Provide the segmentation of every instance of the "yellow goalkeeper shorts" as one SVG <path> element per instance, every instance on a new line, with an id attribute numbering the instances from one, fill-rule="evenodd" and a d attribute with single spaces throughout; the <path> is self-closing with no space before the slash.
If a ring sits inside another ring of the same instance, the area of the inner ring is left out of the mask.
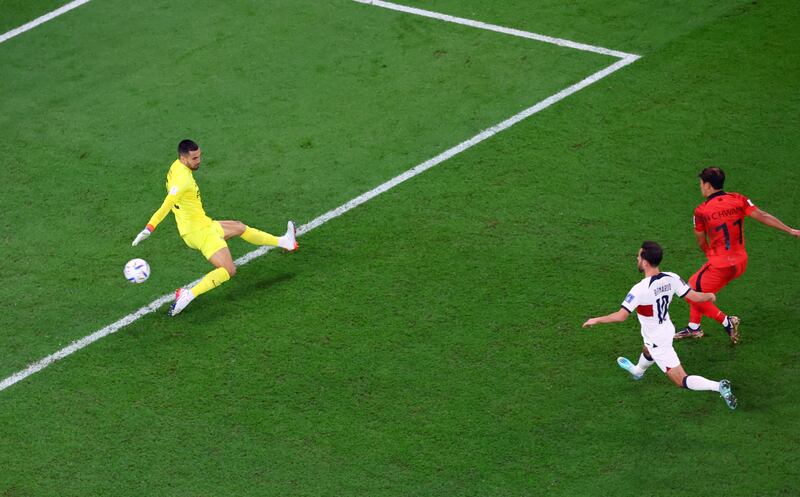
<path id="1" fill-rule="evenodd" d="M 182 236 L 183 240 L 189 247 L 200 251 L 207 260 L 222 248 L 226 248 L 227 244 L 224 238 L 224 231 L 219 222 L 213 221 L 208 228 L 188 233 Z"/>

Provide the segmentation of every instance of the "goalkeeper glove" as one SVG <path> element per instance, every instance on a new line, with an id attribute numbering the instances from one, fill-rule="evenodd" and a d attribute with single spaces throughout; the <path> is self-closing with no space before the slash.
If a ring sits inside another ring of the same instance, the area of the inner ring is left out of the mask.
<path id="1" fill-rule="evenodd" d="M 132 243 L 132 246 L 136 246 L 142 241 L 149 237 L 153 230 L 153 228 L 149 225 L 147 225 L 136 237 Z"/>

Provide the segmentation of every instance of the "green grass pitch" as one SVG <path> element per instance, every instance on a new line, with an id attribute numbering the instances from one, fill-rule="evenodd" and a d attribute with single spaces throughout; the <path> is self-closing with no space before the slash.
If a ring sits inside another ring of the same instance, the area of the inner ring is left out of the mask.
<path id="1" fill-rule="evenodd" d="M 0 496 L 398 496 L 797 495 L 800 491 L 798 408 L 799 241 L 750 220 L 746 224 L 750 264 L 746 275 L 720 293 L 719 307 L 743 318 L 741 345 L 732 348 L 717 325 L 706 322 L 707 339 L 675 345 L 687 372 L 732 380 L 741 407 L 732 413 L 714 393 L 678 390 L 654 367 L 641 382 L 633 382 L 613 363 L 618 354 L 636 358 L 641 345 L 637 321 L 582 331 L 586 317 L 612 312 L 636 281 L 635 252 L 642 239 L 657 239 L 666 249 L 664 268 L 687 277 L 704 262 L 692 236 L 691 214 L 700 197 L 695 175 L 703 166 L 720 165 L 728 174 L 728 185 L 796 228 L 800 221 L 797 131 L 800 127 L 800 13 L 792 1 L 504 1 L 406 0 L 406 5 L 641 55 L 642 59 L 301 237 L 297 254 L 270 253 L 243 266 L 232 281 L 200 298 L 174 319 L 162 309 L 0 392 Z M 129 244 L 164 197 L 164 177 L 179 139 L 191 137 L 203 147 L 204 163 L 196 175 L 208 214 L 280 234 L 289 218 L 303 224 L 615 62 L 608 57 L 342 0 L 137 1 L 97 0 L 0 44 L 0 304 L 0 380 L 208 272 L 210 265 L 180 241 L 171 217 L 137 249 Z M 0 0 L 0 34 L 58 7 L 60 1 Z M 154 274 L 145 284 L 129 285 L 120 272 L 133 256 L 148 259 Z M 679 300 L 671 306 L 675 325 L 685 324 L 688 308 Z M 235 239 L 229 243 L 235 258 L 254 248 Z"/>

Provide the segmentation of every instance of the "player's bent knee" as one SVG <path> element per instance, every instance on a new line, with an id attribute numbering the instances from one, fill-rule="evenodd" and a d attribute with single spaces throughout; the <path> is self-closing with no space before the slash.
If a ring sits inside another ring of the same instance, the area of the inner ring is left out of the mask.
<path id="1" fill-rule="evenodd" d="M 682 374 L 674 368 L 667 368 L 667 373 L 666 371 L 668 377 L 677 387 L 682 388 L 686 388 L 685 381 L 687 375 L 684 373 Z"/>
<path id="2" fill-rule="evenodd" d="M 679 379 L 675 377 L 670 377 L 670 379 L 675 386 L 679 388 L 685 388 L 684 382 L 683 379 Z"/>

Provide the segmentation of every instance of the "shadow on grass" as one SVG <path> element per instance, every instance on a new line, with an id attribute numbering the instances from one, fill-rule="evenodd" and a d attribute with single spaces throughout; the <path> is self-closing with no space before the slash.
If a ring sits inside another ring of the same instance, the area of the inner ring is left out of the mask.
<path id="1" fill-rule="evenodd" d="M 234 279 L 229 282 L 231 288 L 225 294 L 213 299 L 199 299 L 191 305 L 201 304 L 205 308 L 203 312 L 198 314 L 205 324 L 212 324 L 221 319 L 225 318 L 230 307 L 237 309 L 249 307 L 250 303 L 245 303 L 255 294 L 260 294 L 267 297 L 273 288 L 289 281 L 295 277 L 295 273 L 283 273 L 272 275 L 254 279 L 252 274 Z M 187 310 L 193 310 L 190 306 Z M 214 295 L 210 293 L 205 296 Z"/>

